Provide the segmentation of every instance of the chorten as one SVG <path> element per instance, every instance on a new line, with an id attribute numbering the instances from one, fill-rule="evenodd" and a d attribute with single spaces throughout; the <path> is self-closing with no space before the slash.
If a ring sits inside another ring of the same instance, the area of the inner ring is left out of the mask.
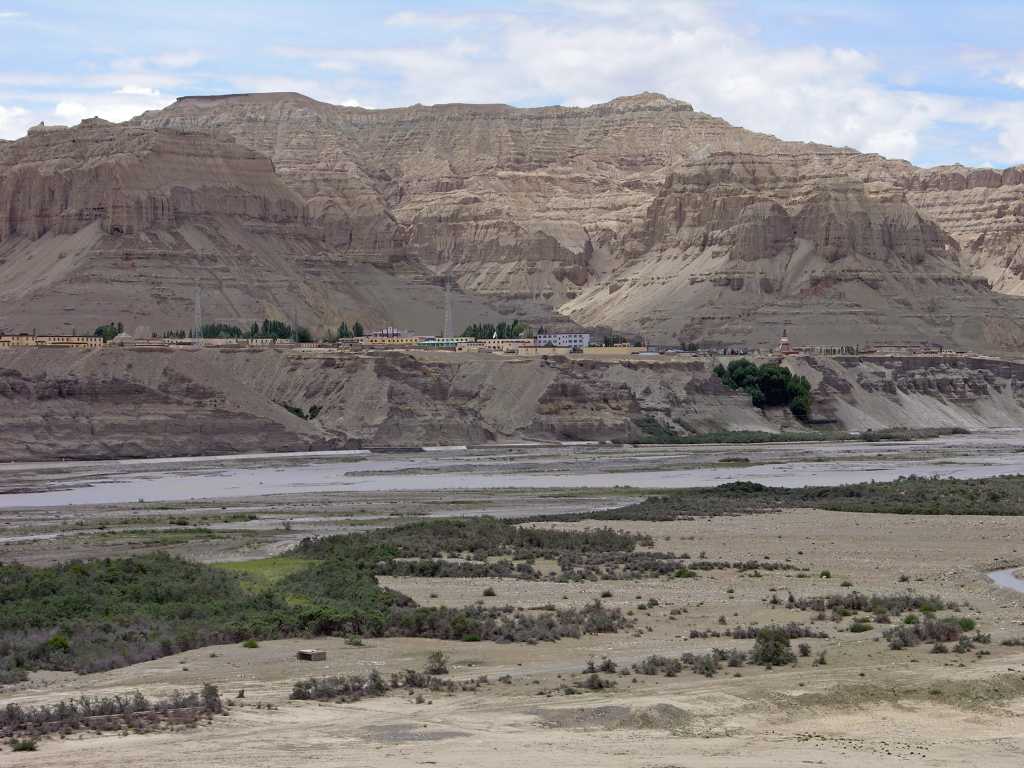
<path id="1" fill-rule="evenodd" d="M 783 355 L 791 355 L 796 354 L 796 350 L 793 347 L 788 337 L 786 328 L 784 327 L 777 349 L 777 353 Z"/>

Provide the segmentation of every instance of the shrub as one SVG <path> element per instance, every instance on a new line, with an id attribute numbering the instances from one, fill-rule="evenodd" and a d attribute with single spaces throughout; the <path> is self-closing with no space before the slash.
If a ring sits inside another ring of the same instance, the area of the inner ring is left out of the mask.
<path id="1" fill-rule="evenodd" d="M 954 619 L 937 620 L 926 617 L 922 622 L 915 624 L 908 624 L 898 625 L 887 630 L 883 635 L 888 642 L 891 649 L 898 650 L 918 645 L 925 641 L 939 644 L 958 641 L 963 633 L 958 621 Z"/>
<path id="2" fill-rule="evenodd" d="M 679 659 L 658 655 L 652 655 L 633 665 L 633 669 L 634 673 L 644 675 L 663 675 L 667 677 L 673 677 L 679 674 L 683 668 L 683 664 Z"/>
<path id="3" fill-rule="evenodd" d="M 15 752 L 36 751 L 38 747 L 38 740 L 31 738 L 27 738 L 21 739 L 17 738 L 13 738 L 8 741 L 10 748 Z"/>
<path id="4" fill-rule="evenodd" d="M 242 644 L 243 647 L 250 649 L 258 648 L 259 644 L 257 640 L 251 638 L 246 640 Z"/>
<path id="5" fill-rule="evenodd" d="M 601 690 L 611 688 L 615 686 L 615 681 L 605 679 L 596 673 L 592 673 L 583 682 L 583 687 L 589 690 Z"/>
<path id="6" fill-rule="evenodd" d="M 872 627 L 871 623 L 862 619 L 857 619 L 850 624 L 849 631 L 855 633 L 860 633 L 870 631 Z"/>
<path id="7" fill-rule="evenodd" d="M 962 654 L 974 649 L 974 644 L 971 638 L 962 635 L 959 639 L 953 649 L 955 653 Z"/>
<path id="8" fill-rule="evenodd" d="M 448 658 L 446 654 L 439 650 L 431 653 L 428 657 L 425 669 L 426 674 L 433 675 L 442 675 L 448 673 Z"/>
<path id="9" fill-rule="evenodd" d="M 728 652 L 726 659 L 727 665 L 730 667 L 741 667 L 746 662 L 747 654 L 736 649 L 733 649 Z"/>
<path id="10" fill-rule="evenodd" d="M 789 637 L 783 628 L 775 626 L 759 629 L 751 655 L 751 661 L 756 664 L 766 666 L 780 666 L 795 662 L 796 658 L 791 649 Z"/>
<path id="11" fill-rule="evenodd" d="M 799 657 L 809 657 L 811 654 L 811 646 L 806 643 L 800 643 L 798 646 Z"/>
<path id="12" fill-rule="evenodd" d="M 360 676 L 312 678 L 294 683 L 290 698 L 294 700 L 336 700 L 346 702 L 356 701 L 364 697 L 380 696 L 387 692 L 388 686 L 376 670 L 372 670 L 366 678 Z"/>
<path id="13" fill-rule="evenodd" d="M 485 597 L 494 597 L 497 593 L 493 587 L 488 587 L 483 590 L 482 595 Z"/>
<path id="14" fill-rule="evenodd" d="M 681 658 L 682 663 L 689 667 L 695 674 L 699 674 L 709 678 L 714 677 L 718 672 L 720 668 L 719 664 L 720 660 L 718 653 L 714 652 L 701 655 L 688 654 L 683 654 Z"/>

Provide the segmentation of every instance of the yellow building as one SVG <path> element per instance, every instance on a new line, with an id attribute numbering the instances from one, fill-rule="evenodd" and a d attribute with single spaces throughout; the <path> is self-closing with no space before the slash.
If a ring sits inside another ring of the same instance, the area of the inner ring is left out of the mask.
<path id="1" fill-rule="evenodd" d="M 358 343 L 370 346 L 411 346 L 421 343 L 425 338 L 421 336 L 391 336 L 376 335 L 358 338 Z"/>
<path id="2" fill-rule="evenodd" d="M 477 340 L 471 337 L 420 337 L 416 345 L 422 348 L 441 349 L 457 350 L 461 347 L 472 346 L 476 346 Z"/>
<path id="3" fill-rule="evenodd" d="M 98 348 L 104 345 L 103 337 L 95 336 L 65 335 L 40 335 L 21 334 L 0 336 L 0 347 L 63 347 L 86 348 Z"/>
<path id="4" fill-rule="evenodd" d="M 550 346 L 520 346 L 515 353 L 521 356 L 538 357 L 542 357 L 548 355 L 557 355 L 559 356 L 568 355 L 572 352 L 572 348 L 565 346 L 560 347 Z"/>
<path id="5" fill-rule="evenodd" d="M 599 346 L 590 346 L 583 350 L 582 354 L 586 357 L 614 358 L 628 356 L 643 353 L 648 351 L 648 347 L 638 346 L 630 346 L 613 346 L 609 347 Z"/>

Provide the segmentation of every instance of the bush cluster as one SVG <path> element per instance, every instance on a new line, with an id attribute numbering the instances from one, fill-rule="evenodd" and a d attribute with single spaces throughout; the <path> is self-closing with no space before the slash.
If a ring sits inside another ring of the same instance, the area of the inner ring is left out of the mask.
<path id="1" fill-rule="evenodd" d="M 714 372 L 727 387 L 749 393 L 754 406 L 760 408 L 772 406 L 788 406 L 794 415 L 801 417 L 809 415 L 811 406 L 810 385 L 805 377 L 793 374 L 790 370 L 774 363 L 759 365 L 744 358 L 730 362 L 727 367 L 720 364 L 714 367 Z"/>
<path id="2" fill-rule="evenodd" d="M 125 726 L 145 731 L 155 723 L 173 714 L 185 712 L 192 716 L 203 714 L 218 714 L 223 712 L 223 704 L 217 686 L 206 684 L 200 691 L 188 692 L 176 691 L 167 698 L 152 700 L 137 691 L 128 694 L 105 697 L 82 696 L 77 699 L 62 701 L 52 705 L 24 706 L 11 702 L 0 710 L 0 736 L 11 736 L 20 733 L 39 735 L 61 732 L 65 734 L 79 729 L 102 730 L 122 730 Z"/>
<path id="3" fill-rule="evenodd" d="M 1024 514 L 1024 474 L 978 479 L 950 479 L 909 476 L 892 481 L 860 483 L 847 485 L 795 488 L 778 488 L 745 481 L 727 483 L 713 488 L 687 489 L 649 497 L 643 501 L 615 509 L 576 513 L 570 515 L 537 517 L 532 519 L 566 521 L 587 519 L 608 521 L 621 520 L 667 521 L 709 516 L 760 513 L 785 507 L 822 509 L 868 513 L 912 514 L 989 515 L 1014 516 Z"/>
<path id="4" fill-rule="evenodd" d="M 210 644 L 311 635 L 370 636 L 410 636 L 507 642 L 538 642 L 622 629 L 632 624 L 618 609 L 605 607 L 597 601 L 582 608 L 550 611 L 542 614 L 504 607 L 423 608 L 404 595 L 382 588 L 374 577 L 383 564 L 409 552 L 437 552 L 447 530 L 463 530 L 463 538 L 453 542 L 482 553 L 500 550 L 538 554 L 560 546 L 585 552 L 635 546 L 637 539 L 605 530 L 559 536 L 485 520 L 469 525 L 406 526 L 376 540 L 364 535 L 303 542 L 298 551 L 316 562 L 269 585 L 247 590 L 236 574 L 162 554 L 62 564 L 45 568 L 0 565 L 0 679 L 17 680 L 33 669 L 60 669 L 93 672 L 149 660 Z"/>
<path id="5" fill-rule="evenodd" d="M 412 670 L 392 674 L 387 682 L 377 670 L 373 670 L 366 676 L 335 676 L 320 678 L 312 678 L 294 683 L 289 699 L 299 700 L 337 701 L 349 703 L 365 698 L 382 696 L 393 690 L 426 690 L 451 694 L 460 691 L 474 691 L 489 682 L 485 675 L 470 681 L 457 682 L 424 672 Z"/>

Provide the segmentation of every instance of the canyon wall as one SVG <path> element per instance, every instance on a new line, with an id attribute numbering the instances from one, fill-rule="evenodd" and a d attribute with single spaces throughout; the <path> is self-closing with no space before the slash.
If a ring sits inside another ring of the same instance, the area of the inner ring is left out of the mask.
<path id="1" fill-rule="evenodd" d="M 1024 193 L 1021 169 L 917 168 L 906 162 L 819 144 L 788 142 L 733 126 L 677 100 L 648 92 L 584 108 L 454 104 L 373 110 L 325 104 L 294 93 L 187 97 L 118 126 L 90 120 L 75 128 L 40 130 L 0 148 L 0 327 L 11 330 L 87 328 L 112 318 L 151 333 L 190 326 L 195 288 L 200 288 L 205 320 L 241 324 L 269 316 L 328 330 L 344 320 L 440 332 L 446 281 L 454 284 L 456 325 L 521 316 L 533 324 L 612 328 L 666 344 L 700 341 L 763 347 L 774 343 L 785 323 L 797 345 L 931 343 L 974 351 L 1016 355 L 1024 344 L 1024 302 L 1007 294 L 1023 293 Z"/>
<path id="2" fill-rule="evenodd" d="M 725 388 L 711 371 L 716 360 L 707 358 L 637 359 L 610 361 L 560 358 L 518 359 L 495 355 L 395 352 L 364 355 L 318 356 L 270 350 L 109 350 L 20 349 L 3 351 L 0 365 L 0 460 L 158 456 L 336 448 L 482 444 L 527 440 L 645 440 L 661 428 L 687 435 L 734 429 L 805 429 L 783 409 L 764 411 L 752 407 L 749 396 Z M 1024 427 L 1024 364 L 973 358 L 800 358 L 786 362 L 813 383 L 813 416 L 846 431 L 888 427 Z M 316 410 L 313 420 L 294 414 Z"/>

